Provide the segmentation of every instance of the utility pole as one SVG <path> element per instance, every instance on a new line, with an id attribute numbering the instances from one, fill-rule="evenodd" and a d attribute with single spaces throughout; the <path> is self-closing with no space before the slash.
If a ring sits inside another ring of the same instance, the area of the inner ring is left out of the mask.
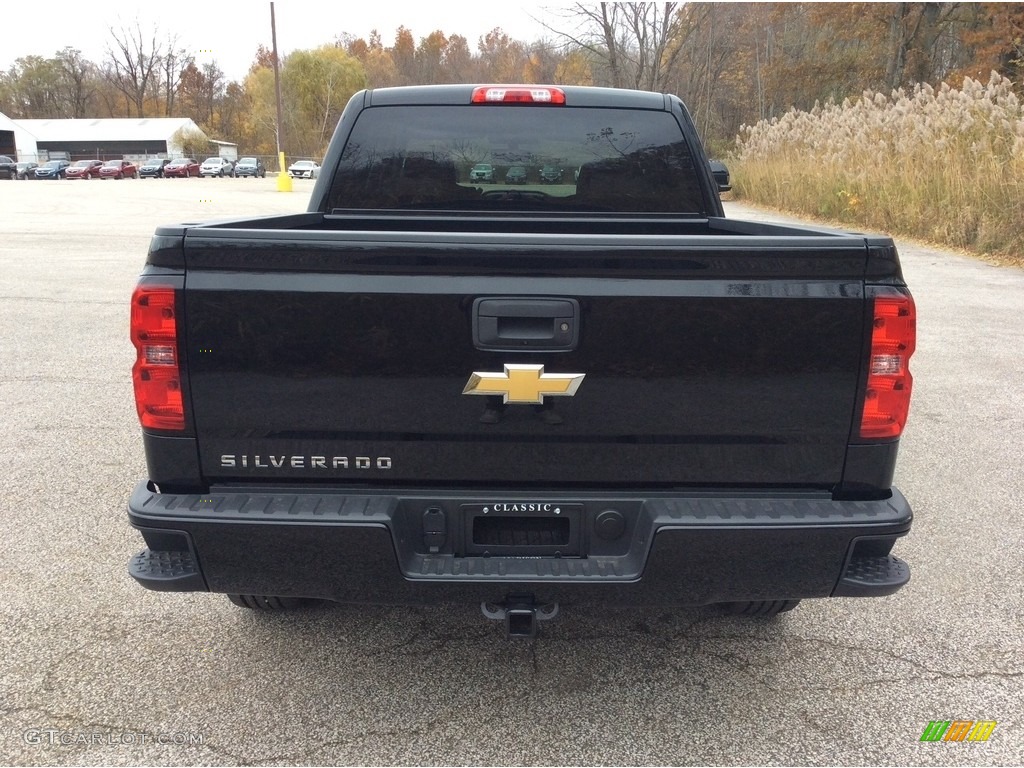
<path id="1" fill-rule="evenodd" d="M 292 191 L 291 179 L 286 172 L 285 157 L 282 147 L 281 137 L 283 126 L 283 116 L 278 49 L 277 44 L 274 2 L 270 1 L 272 48 L 274 69 L 276 104 L 276 147 L 278 155 L 279 169 L 277 180 L 278 191 Z"/>

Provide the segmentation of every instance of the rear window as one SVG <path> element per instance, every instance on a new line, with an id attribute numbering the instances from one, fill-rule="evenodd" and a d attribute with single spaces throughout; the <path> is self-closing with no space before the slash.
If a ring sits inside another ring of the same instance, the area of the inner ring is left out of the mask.
<path id="1" fill-rule="evenodd" d="M 378 106 L 362 111 L 347 142 L 332 186 L 328 209 L 529 210 L 703 214 L 706 209 L 691 155 L 675 118 L 667 112 L 621 109 L 467 105 L 463 106 Z M 544 168 L 561 169 L 561 179 L 553 184 L 540 177 Z M 494 176 L 486 181 L 479 178 L 481 169 L 492 167 Z M 511 170 L 516 183 L 507 184 Z"/>

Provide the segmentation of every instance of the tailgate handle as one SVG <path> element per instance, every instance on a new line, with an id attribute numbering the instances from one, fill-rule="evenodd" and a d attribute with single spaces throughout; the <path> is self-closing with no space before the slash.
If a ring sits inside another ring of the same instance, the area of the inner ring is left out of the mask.
<path id="1" fill-rule="evenodd" d="M 574 349 L 578 343 L 579 323 L 579 303 L 576 299 L 519 297 L 475 299 L 473 306 L 473 336 L 474 346 L 479 349 L 495 351 L 531 350 L 536 351 L 566 351 Z"/>

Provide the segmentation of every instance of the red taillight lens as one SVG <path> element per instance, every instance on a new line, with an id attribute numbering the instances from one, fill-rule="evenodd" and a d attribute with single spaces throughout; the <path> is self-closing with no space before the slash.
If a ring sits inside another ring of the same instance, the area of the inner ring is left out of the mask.
<path id="1" fill-rule="evenodd" d="M 860 437 L 865 439 L 896 438 L 900 436 L 907 421 L 912 387 L 912 377 L 907 365 L 916 345 L 916 312 L 914 302 L 908 294 L 880 295 L 875 297 L 871 345 L 866 390 L 860 428 Z"/>
<path id="2" fill-rule="evenodd" d="M 518 103 L 562 105 L 566 104 L 566 97 L 563 89 L 545 86 L 512 85 L 498 85 L 477 87 L 472 94 L 471 103 L 476 104 Z"/>
<path id="3" fill-rule="evenodd" d="M 136 403 L 140 421 L 143 427 L 168 430 L 184 430 L 185 423 L 178 358 L 175 292 L 173 286 L 143 285 L 136 288 L 132 298 L 131 317 L 131 340 L 137 351 L 137 359 L 133 368 L 133 379 Z"/>

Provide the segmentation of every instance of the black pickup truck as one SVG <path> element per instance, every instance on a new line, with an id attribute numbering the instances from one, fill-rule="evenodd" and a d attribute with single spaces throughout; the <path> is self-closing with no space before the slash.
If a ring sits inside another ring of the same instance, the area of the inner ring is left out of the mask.
<path id="1" fill-rule="evenodd" d="M 692 606 L 718 604 L 739 615 L 773 615 L 806 598 L 889 595 L 909 580 L 909 568 L 889 552 L 912 525 L 909 504 L 891 484 L 899 441 L 908 414 L 916 311 L 889 238 L 726 219 L 705 154 L 684 105 L 672 95 L 594 88 L 436 86 L 369 90 L 354 95 L 340 119 L 307 213 L 168 227 L 156 231 L 132 304 L 131 335 L 139 356 L 132 372 L 149 473 L 129 498 L 129 518 L 148 546 L 130 561 L 129 573 L 150 590 L 224 592 L 238 605 L 270 610 L 317 600 L 408 604 L 471 599 L 515 635 L 533 635 L 540 620 L 575 601 Z M 530 183 L 547 164 L 564 170 L 559 184 Z M 528 168 L 527 184 L 502 184 L 510 167 Z M 470 178 L 479 162 L 494 166 L 492 182 Z"/>

